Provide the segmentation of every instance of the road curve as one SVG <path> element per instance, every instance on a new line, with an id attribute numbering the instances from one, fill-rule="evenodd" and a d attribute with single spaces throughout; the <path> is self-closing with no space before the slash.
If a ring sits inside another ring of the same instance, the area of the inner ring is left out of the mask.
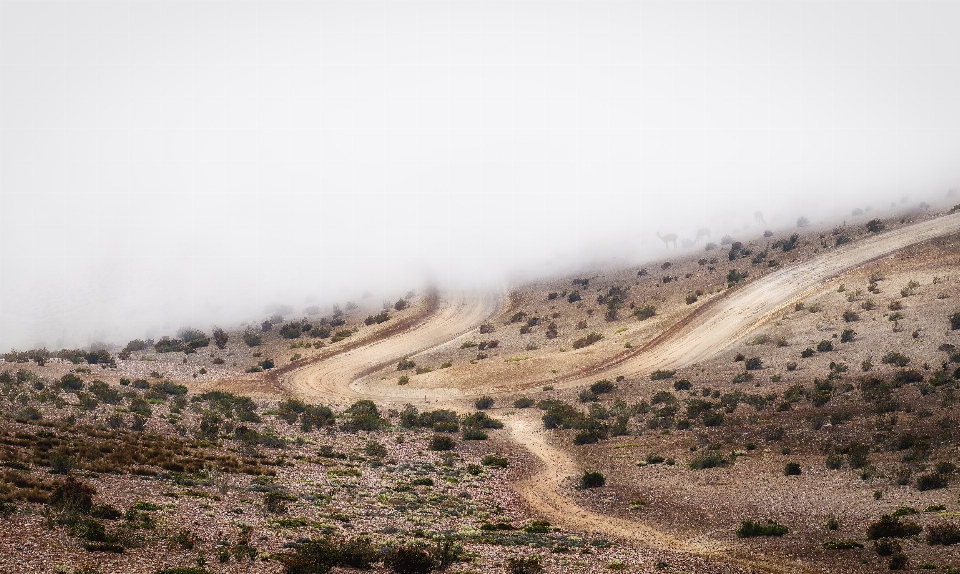
<path id="1" fill-rule="evenodd" d="M 546 380 L 518 382 L 512 391 L 548 384 L 576 386 L 592 382 L 597 376 L 642 375 L 661 368 L 679 368 L 714 356 L 780 314 L 782 310 L 830 281 L 865 264 L 915 244 L 960 232 L 960 212 L 892 230 L 791 265 L 711 300 L 647 344 L 576 372 Z M 281 376 L 280 386 L 298 396 L 343 404 L 365 397 L 378 402 L 420 402 L 401 386 L 357 388 L 356 380 L 400 359 L 439 346 L 465 333 L 496 314 L 501 307 L 501 297 L 492 295 L 462 294 L 444 297 L 437 312 L 424 322 L 397 335 L 365 345 Z M 688 543 L 642 523 L 598 514 L 577 505 L 562 493 L 562 481 L 581 472 L 576 462 L 565 452 L 548 444 L 537 421 L 520 412 L 505 419 L 512 439 L 529 450 L 543 464 L 542 470 L 515 486 L 535 512 L 558 524 L 584 531 L 598 531 L 675 551 L 715 558 L 735 566 L 766 572 L 804 572 L 808 569 L 799 563 L 781 563 L 752 555 L 746 556 L 707 539 Z M 442 389 L 435 389 L 430 398 L 442 405 L 457 408 L 465 397 L 451 388 L 451 396 L 444 397 Z M 489 393 L 492 389 L 478 389 L 476 394 Z"/>
<path id="2" fill-rule="evenodd" d="M 767 275 L 710 301 L 658 336 L 641 346 L 575 372 L 553 378 L 527 382 L 519 388 L 532 388 L 546 384 L 567 387 L 591 383 L 595 377 L 623 375 L 629 377 L 647 374 L 656 369 L 676 369 L 710 358 L 782 314 L 783 310 L 817 290 L 825 283 L 866 264 L 915 244 L 960 232 L 960 213 L 946 216 L 898 228 L 810 258 Z"/>
<path id="3" fill-rule="evenodd" d="M 633 376 L 664 368 L 675 369 L 706 359 L 728 347 L 781 313 L 784 309 L 823 284 L 865 264 L 915 244 L 960 232 L 960 213 L 923 222 L 873 237 L 844 249 L 838 249 L 766 276 L 712 301 L 638 350 L 565 378 L 563 386 L 576 386 L 591 383 L 596 376 L 621 374 Z M 639 522 L 596 514 L 577 505 L 562 493 L 562 481 L 583 471 L 566 452 L 550 445 L 545 439 L 538 422 L 516 414 L 505 421 L 514 441 L 524 446 L 542 462 L 542 470 L 516 486 L 532 509 L 555 522 L 581 530 L 599 530 L 615 536 L 637 540 L 663 548 L 705 556 L 722 557 L 730 564 L 766 572 L 804 572 L 809 570 L 801 564 L 769 560 L 740 554 L 730 548 L 720 548 L 716 542 L 689 543 Z M 528 387 L 544 384 L 547 380 L 522 385 Z"/>
<path id="4" fill-rule="evenodd" d="M 355 388 L 354 384 L 357 379 L 400 360 L 443 344 L 473 329 L 496 314 L 502 303 L 500 294 L 495 293 L 462 292 L 440 295 L 437 310 L 420 323 L 391 337 L 380 339 L 292 371 L 279 377 L 278 386 L 295 396 L 336 404 L 348 404 L 360 399 L 370 399 L 381 403 L 392 400 L 402 401 L 406 399 L 402 387 L 397 386 L 396 396 L 389 396 L 382 393 L 373 394 Z"/>

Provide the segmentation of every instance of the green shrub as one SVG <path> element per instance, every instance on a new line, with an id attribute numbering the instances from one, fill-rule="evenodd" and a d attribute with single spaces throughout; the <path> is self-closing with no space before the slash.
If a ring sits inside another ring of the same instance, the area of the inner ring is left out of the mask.
<path id="1" fill-rule="evenodd" d="M 279 334 L 286 339 L 295 339 L 301 337 L 303 332 L 302 323 L 298 322 L 293 322 L 282 326 L 279 331 Z"/>
<path id="2" fill-rule="evenodd" d="M 853 342 L 857 334 L 853 329 L 844 329 L 841 334 L 840 341 L 843 343 Z"/>
<path id="3" fill-rule="evenodd" d="M 650 380 L 654 381 L 657 380 L 662 380 L 672 378 L 675 374 L 676 370 L 665 370 L 660 369 L 653 371 L 650 375 Z"/>
<path id="4" fill-rule="evenodd" d="M 758 370 L 762 369 L 763 365 L 762 360 L 758 357 L 752 357 L 745 360 L 745 370 Z"/>
<path id="5" fill-rule="evenodd" d="M 363 431 L 373 431 L 382 429 L 389 425 L 389 421 L 381 417 L 376 404 L 369 400 L 359 400 L 352 404 L 344 413 L 348 418 L 341 426 L 343 430 L 350 432 Z"/>
<path id="6" fill-rule="evenodd" d="M 960 310 L 949 317 L 949 319 L 951 326 L 951 330 L 960 330 Z"/>
<path id="7" fill-rule="evenodd" d="M 733 461 L 716 452 L 711 452 L 697 457 L 690 461 L 689 465 L 692 470 L 700 470 L 721 467 L 729 466 L 733 464 Z"/>
<path id="8" fill-rule="evenodd" d="M 533 399 L 528 397 L 521 397 L 516 399 L 513 404 L 514 408 L 521 409 L 528 408 L 532 407 L 535 403 Z"/>
<path id="9" fill-rule="evenodd" d="M 883 538 L 874 541 L 874 549 L 879 556 L 889 556 L 902 553 L 902 548 L 900 544 L 897 540 L 890 538 Z"/>
<path id="10" fill-rule="evenodd" d="M 746 520 L 741 523 L 741 526 L 737 529 L 736 534 L 739 538 L 743 538 L 763 536 L 770 536 L 781 537 L 789 532 L 789 528 L 774 521 L 768 519 L 765 524 L 757 521 Z"/>
<path id="11" fill-rule="evenodd" d="M 579 488 L 584 489 L 604 487 L 606 481 L 604 475 L 599 472 L 586 471 L 580 478 L 579 483 Z"/>
<path id="12" fill-rule="evenodd" d="M 487 454 L 489 455 L 485 455 L 481 462 L 485 466 L 492 466 L 500 468 L 506 468 L 508 465 L 508 461 L 506 457 L 501 457 L 491 454 Z"/>
<path id="13" fill-rule="evenodd" d="M 794 476 L 801 475 L 802 472 L 800 464 L 795 462 L 790 462 L 785 465 L 784 472 L 785 476 Z"/>
<path id="14" fill-rule="evenodd" d="M 483 412 L 476 412 L 464 416 L 462 420 L 463 426 L 468 427 L 484 429 L 501 429 L 504 425 L 501 421 L 490 416 Z"/>
<path id="15" fill-rule="evenodd" d="M 740 282 L 745 279 L 748 275 L 748 271 L 741 272 L 736 269 L 731 269 L 727 275 L 727 280 L 728 288 L 732 287 Z"/>
<path id="16" fill-rule="evenodd" d="M 60 382 L 61 387 L 69 391 L 76 391 L 82 389 L 84 385 L 83 380 L 75 374 L 71 373 L 67 373 L 61 377 Z"/>
<path id="17" fill-rule="evenodd" d="M 509 557 L 507 560 L 507 569 L 509 574 L 540 574 L 543 570 L 540 556 L 530 556 L 528 557 Z"/>
<path id="18" fill-rule="evenodd" d="M 435 451 L 448 451 L 454 448 L 456 443 L 452 438 L 446 435 L 441 435 L 437 434 L 432 437 L 429 445 L 429 449 Z"/>
<path id="19" fill-rule="evenodd" d="M 801 357 L 803 358 L 807 358 L 812 357 L 815 353 L 814 349 L 808 347 L 801 352 Z"/>
<path id="20" fill-rule="evenodd" d="M 158 353 L 181 352 L 185 351 L 187 347 L 181 340 L 176 339 L 172 339 L 166 336 L 164 336 L 154 344 L 154 348 Z"/>
<path id="21" fill-rule="evenodd" d="M 463 440 L 486 440 L 488 437 L 487 433 L 482 430 L 474 428 L 464 428 L 462 435 Z"/>
<path id="22" fill-rule="evenodd" d="M 648 305 L 636 307 L 632 314 L 639 320 L 642 321 L 652 317 L 656 314 L 656 310 L 654 306 L 648 304 Z"/>
<path id="23" fill-rule="evenodd" d="M 252 331 L 248 331 L 243 334 L 242 338 L 245 344 L 249 347 L 254 347 L 262 345 L 262 339 L 260 335 Z"/>
<path id="24" fill-rule="evenodd" d="M 817 345 L 817 352 L 829 352 L 834 350 L 832 341 L 828 340 L 821 340 Z"/>
<path id="25" fill-rule="evenodd" d="M 691 382 L 687 379 L 681 379 L 674 382 L 674 389 L 678 391 L 685 390 L 691 390 L 692 386 Z"/>
<path id="26" fill-rule="evenodd" d="M 921 526 L 913 522 L 901 522 L 899 518 L 889 515 L 882 515 L 879 520 L 869 525 L 866 531 L 866 535 L 869 540 L 878 540 L 886 538 L 902 538 L 912 536 L 919 534 L 922 530 Z"/>
<path id="27" fill-rule="evenodd" d="M 397 367 L 398 371 L 408 370 L 412 370 L 416 367 L 416 363 L 412 360 L 408 358 L 404 358 L 399 361 Z"/>

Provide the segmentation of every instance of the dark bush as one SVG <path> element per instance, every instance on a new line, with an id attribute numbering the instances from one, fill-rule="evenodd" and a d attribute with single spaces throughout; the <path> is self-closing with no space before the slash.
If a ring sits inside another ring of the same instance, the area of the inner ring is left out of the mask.
<path id="1" fill-rule="evenodd" d="M 487 396 L 482 396 L 476 400 L 475 404 L 475 408 L 479 410 L 491 409 L 494 405 L 494 398 Z"/>
<path id="2" fill-rule="evenodd" d="M 857 334 L 855 330 L 849 329 L 844 329 L 841 334 L 840 341 L 843 343 L 853 342 Z"/>
<path id="3" fill-rule="evenodd" d="M 124 347 L 123 352 L 128 354 L 132 352 L 137 352 L 145 350 L 151 346 L 152 342 L 139 339 L 135 339 L 128 342 L 126 346 Z"/>
<path id="4" fill-rule="evenodd" d="M 673 377 L 676 371 L 674 370 L 663 370 L 659 369 L 654 371 L 650 375 L 650 380 L 661 380 L 668 379 Z"/>
<path id="5" fill-rule="evenodd" d="M 615 387 L 613 383 L 605 379 L 594 383 L 589 387 L 590 391 L 596 394 L 600 394 L 609 393 L 613 391 Z"/>
<path id="6" fill-rule="evenodd" d="M 187 348 L 182 341 L 164 336 L 154 344 L 154 348 L 158 353 L 179 352 L 183 352 Z"/>
<path id="7" fill-rule="evenodd" d="M 884 230 L 885 228 L 884 224 L 878 217 L 867 222 L 866 226 L 867 230 L 873 233 L 878 233 Z"/>
<path id="8" fill-rule="evenodd" d="M 694 470 L 699 470 L 729 466 L 733 463 L 731 460 L 718 453 L 712 452 L 694 458 L 689 464 L 690 468 Z"/>
<path id="9" fill-rule="evenodd" d="M 960 526 L 954 523 L 948 522 L 941 522 L 927 526 L 926 540 L 929 545 L 954 545 L 960 542 Z"/>
<path id="10" fill-rule="evenodd" d="M 745 370 L 758 370 L 762 369 L 763 365 L 762 360 L 758 357 L 752 357 L 745 360 Z"/>
<path id="11" fill-rule="evenodd" d="M 303 333 L 302 324 L 299 322 L 293 322 L 282 326 L 279 332 L 282 337 L 288 339 L 295 339 L 300 337 Z"/>
<path id="12" fill-rule="evenodd" d="M 814 355 L 815 353 L 814 349 L 808 347 L 801 352 L 801 357 L 804 358 L 808 358 Z"/>
<path id="13" fill-rule="evenodd" d="M 462 435 L 463 440 L 487 440 L 488 435 L 485 431 L 475 428 L 464 428 Z"/>
<path id="14" fill-rule="evenodd" d="M 744 279 L 748 276 L 748 271 L 741 272 L 736 269 L 731 269 L 727 275 L 727 281 L 728 287 L 732 287 Z"/>
<path id="15" fill-rule="evenodd" d="M 654 305 L 646 305 L 635 308 L 633 314 L 637 319 L 641 321 L 645 320 L 654 316 L 656 312 Z"/>
<path id="16" fill-rule="evenodd" d="M 72 373 L 69 373 L 62 376 L 60 380 L 61 387 L 69 391 L 74 391 L 82 389 L 84 385 L 83 380 L 78 376 Z"/>
<path id="17" fill-rule="evenodd" d="M 367 317 L 364 321 L 365 325 L 381 324 L 389 320 L 390 316 L 387 311 L 383 311 L 376 315 L 371 315 Z"/>
<path id="18" fill-rule="evenodd" d="M 893 351 L 889 351 L 882 357 L 881 362 L 884 364 L 894 364 L 900 367 L 906 367 L 910 362 L 910 358 L 898 352 Z"/>
<path id="19" fill-rule="evenodd" d="M 606 481 L 604 475 L 599 472 L 594 472 L 586 471 L 581 477 L 579 483 L 579 488 L 583 489 L 603 487 Z"/>
<path id="20" fill-rule="evenodd" d="M 801 475 L 802 472 L 800 464 L 795 462 L 790 462 L 785 465 L 784 472 L 785 476 L 794 476 Z"/>
<path id="21" fill-rule="evenodd" d="M 828 340 L 821 340 L 817 345 L 816 352 L 829 352 L 834 350 L 832 341 Z"/>
<path id="22" fill-rule="evenodd" d="M 487 429 L 501 429 L 504 425 L 501 421 L 490 416 L 483 412 L 476 412 L 463 416 L 462 423 L 464 427 Z"/>
<path id="23" fill-rule="evenodd" d="M 522 409 L 531 407 L 535 404 L 534 400 L 528 397 L 521 397 L 516 399 L 513 404 L 514 408 Z"/>
<path id="24" fill-rule="evenodd" d="M 84 483 L 72 476 L 68 476 L 65 481 L 59 484 L 53 491 L 49 499 L 49 504 L 54 507 L 79 513 L 84 514 L 88 513 L 93 506 L 92 501 L 93 497 L 96 493 L 95 489 L 91 486 Z"/>
<path id="25" fill-rule="evenodd" d="M 262 344 L 262 339 L 260 335 L 252 331 L 248 331 L 243 334 L 243 340 L 246 345 L 250 347 L 254 347 L 258 346 Z"/>
<path id="26" fill-rule="evenodd" d="M 860 315 L 854 311 L 848 310 L 843 313 L 843 319 L 847 322 L 855 322 L 860 320 Z"/>
<path id="27" fill-rule="evenodd" d="M 226 346 L 229 340 L 229 336 L 227 334 L 223 329 L 219 328 L 213 328 L 213 336 L 215 345 L 220 349 L 225 349 Z"/>
<path id="28" fill-rule="evenodd" d="M 384 565 L 397 574 L 425 574 L 434 570 L 438 565 L 436 560 L 426 549 L 416 546 L 411 546 L 401 545 L 396 547 L 383 558 Z"/>
<path id="29" fill-rule="evenodd" d="M 433 436 L 429 445 L 429 449 L 435 451 L 448 451 L 454 448 L 456 444 L 452 438 L 446 435 L 438 435 Z"/>
<path id="30" fill-rule="evenodd" d="M 579 349 L 593 344 L 602 340 L 603 336 L 602 334 L 595 332 L 591 332 L 585 337 L 575 340 L 572 345 L 574 349 Z"/>
<path id="31" fill-rule="evenodd" d="M 400 298 L 394 305 L 395 310 L 400 311 L 405 309 L 409 307 L 409 303 L 404 299 Z"/>
<path id="32" fill-rule="evenodd" d="M 917 479 L 916 486 L 918 490 L 923 491 L 945 488 L 949 485 L 949 477 L 945 474 L 937 472 L 920 475 Z"/>
<path id="33" fill-rule="evenodd" d="M 897 540 L 890 538 L 883 538 L 874 541 L 874 549 L 879 556 L 889 556 L 902 553 L 902 548 L 900 544 Z"/>
<path id="34" fill-rule="evenodd" d="M 689 390 L 693 387 L 690 381 L 686 379 L 681 379 L 674 382 L 674 389 L 678 391 L 685 390 Z"/>
<path id="35" fill-rule="evenodd" d="M 381 417 L 375 403 L 369 400 L 359 400 L 352 405 L 344 412 L 349 418 L 342 425 L 343 430 L 353 432 L 361 430 L 366 431 L 372 431 L 381 429 L 389 425 L 389 421 Z"/>
<path id="36" fill-rule="evenodd" d="M 866 535 L 869 540 L 879 540 L 885 538 L 903 538 L 919 534 L 922 530 L 921 526 L 913 522 L 908 521 L 902 522 L 898 517 L 894 517 L 890 515 L 882 515 L 878 521 L 870 524 L 866 531 Z"/>
<path id="37" fill-rule="evenodd" d="M 543 570 L 540 556 L 530 556 L 528 557 L 509 557 L 507 560 L 507 568 L 508 574 L 540 574 Z"/>
<path id="38" fill-rule="evenodd" d="M 278 560 L 283 564 L 287 574 L 320 574 L 328 572 L 333 566 L 363 569 L 369 569 L 373 563 L 380 559 L 376 549 L 368 537 L 358 537 L 349 540 L 337 537 L 325 537 L 299 541 L 293 545 L 292 551 L 278 556 Z"/>
<path id="39" fill-rule="evenodd" d="M 399 361 L 397 367 L 397 371 L 410 370 L 416 368 L 416 363 L 412 360 L 408 358 L 404 358 Z"/>
<path id="40" fill-rule="evenodd" d="M 799 234 L 793 234 L 789 239 L 783 240 L 785 239 L 778 240 L 772 244 L 772 249 L 781 249 L 784 253 L 795 249 L 800 238 Z"/>
<path id="41" fill-rule="evenodd" d="M 949 319 L 951 326 L 951 330 L 956 330 L 960 329 L 960 310 L 949 317 Z"/>
<path id="42" fill-rule="evenodd" d="M 747 520 L 742 522 L 736 533 L 739 538 L 743 538 L 763 536 L 770 536 L 781 537 L 789 532 L 788 527 L 771 520 L 767 520 L 765 524 L 758 521 Z"/>

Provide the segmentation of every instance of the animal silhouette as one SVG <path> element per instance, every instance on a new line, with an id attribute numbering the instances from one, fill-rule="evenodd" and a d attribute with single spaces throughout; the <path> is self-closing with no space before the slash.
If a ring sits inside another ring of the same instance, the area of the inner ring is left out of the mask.
<path id="1" fill-rule="evenodd" d="M 669 248 L 669 243 L 673 243 L 673 247 L 676 248 L 677 244 L 678 236 L 675 234 L 669 234 L 662 236 L 660 235 L 659 231 L 655 233 L 659 239 L 664 242 L 665 248 Z"/>
<path id="2" fill-rule="evenodd" d="M 704 238 L 711 238 L 711 233 L 709 228 L 701 228 L 696 232 L 696 236 L 694 242 L 698 244 L 700 240 Z"/>
<path id="3" fill-rule="evenodd" d="M 758 210 L 754 214 L 755 220 L 758 224 L 765 225 L 766 225 L 762 212 Z"/>

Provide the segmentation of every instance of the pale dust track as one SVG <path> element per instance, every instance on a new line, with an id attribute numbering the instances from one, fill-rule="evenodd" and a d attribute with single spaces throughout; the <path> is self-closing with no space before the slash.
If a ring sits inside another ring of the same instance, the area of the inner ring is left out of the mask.
<path id="1" fill-rule="evenodd" d="M 279 386 L 292 394 L 305 398 L 321 399 L 339 404 L 348 404 L 360 399 L 370 399 L 381 403 L 391 400 L 417 402 L 402 393 L 402 387 L 398 387 L 397 396 L 390 396 L 383 393 L 371 394 L 355 388 L 354 383 L 363 376 L 400 360 L 439 346 L 475 328 L 498 312 L 502 304 L 501 297 L 496 293 L 450 293 L 440 297 L 438 310 L 428 316 L 425 320 L 394 336 L 375 341 L 293 371 L 281 377 L 278 382 Z"/>
<path id="2" fill-rule="evenodd" d="M 642 375 L 656 369 L 682 367 L 708 358 L 725 349 L 780 314 L 788 306 L 826 283 L 867 263 L 925 241 L 960 232 L 960 213 L 895 229 L 845 247 L 816 256 L 770 274 L 711 301 L 649 343 L 636 350 L 563 377 L 535 382 L 517 382 L 516 391 L 546 383 L 573 386 L 585 384 L 602 375 Z M 738 566 L 765 572 L 804 572 L 810 570 L 800 564 L 774 561 L 754 556 L 743 556 L 716 541 L 705 540 L 689 542 L 639 522 L 598 514 L 577 505 L 562 493 L 562 482 L 581 471 L 569 454 L 548 444 L 536 421 L 518 414 L 506 419 L 512 439 L 529 450 L 544 466 L 539 472 L 515 486 L 533 510 L 555 522 L 581 531 L 598 531 L 670 550 L 711 557 Z M 282 386 L 300 396 L 344 402 L 366 397 L 381 402 L 403 399 L 403 395 L 363 394 L 352 388 L 357 379 L 403 357 L 443 344 L 493 316 L 501 306 L 498 298 L 460 297 L 446 303 L 438 314 L 421 325 L 392 337 L 292 372 L 281 380 Z M 442 394 L 435 391 L 432 398 L 443 402 Z M 454 399 L 448 406 L 458 406 L 460 399 Z"/>

